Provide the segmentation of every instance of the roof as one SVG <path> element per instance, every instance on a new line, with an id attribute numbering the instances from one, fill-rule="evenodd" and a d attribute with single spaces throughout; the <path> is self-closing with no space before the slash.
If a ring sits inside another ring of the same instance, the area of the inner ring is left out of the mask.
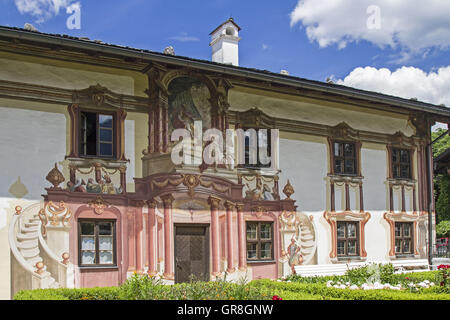
<path id="1" fill-rule="evenodd" d="M 234 21 L 234 19 L 230 17 L 229 19 L 220 25 L 212 31 L 209 35 L 212 35 L 214 33 L 220 28 L 227 23 L 230 22 L 238 29 L 239 32 L 241 29 Z"/>
<path id="2" fill-rule="evenodd" d="M 271 71 L 219 63 L 215 62 L 176 55 L 170 55 L 159 52 L 105 43 L 101 41 L 58 34 L 51 34 L 26 30 L 21 28 L 0 26 L 0 37 L 13 38 L 13 39 L 29 41 L 36 43 L 61 46 L 83 50 L 88 50 L 97 52 L 101 54 L 109 54 L 126 58 L 131 58 L 140 59 L 144 61 L 164 63 L 193 68 L 214 72 L 225 75 L 234 76 L 284 85 L 296 88 L 307 89 L 320 92 L 326 94 L 333 94 L 353 98 L 362 99 L 370 102 L 387 104 L 412 110 L 425 112 L 444 117 L 450 121 L 450 108 L 441 105 L 437 105 L 412 99 L 407 99 L 375 92 L 353 88 L 337 84 L 302 78 L 294 76 L 271 72 Z"/>

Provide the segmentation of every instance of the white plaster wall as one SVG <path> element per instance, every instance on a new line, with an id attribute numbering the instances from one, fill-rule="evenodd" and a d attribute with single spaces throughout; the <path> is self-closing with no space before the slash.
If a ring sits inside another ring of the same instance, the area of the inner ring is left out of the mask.
<path id="1" fill-rule="evenodd" d="M 326 184 L 326 178 L 328 170 L 328 160 L 326 139 L 323 143 L 288 139 L 280 139 L 280 167 L 281 171 L 279 184 L 281 192 L 288 179 L 296 192 L 290 197 L 296 201 L 297 210 L 309 216 L 313 216 L 313 222 L 316 229 L 317 249 L 317 255 L 318 263 L 328 263 L 328 256 L 331 248 L 330 231 L 330 227 L 323 217 L 327 205 Z M 282 198 L 286 197 L 282 194 Z"/>
<path id="2" fill-rule="evenodd" d="M 10 299 L 10 251 L 8 239 L 9 222 L 16 205 L 24 207 L 42 200 L 41 194 L 45 192 L 44 188 L 49 187 L 49 183 L 44 179 L 56 162 L 63 160 L 66 153 L 66 139 L 60 139 L 66 136 L 66 118 L 64 113 L 57 113 L 20 109 L 19 106 L 31 107 L 30 103 L 24 103 L 0 99 L 0 149 L 1 153 L 0 162 L 1 173 L 0 184 L 0 299 Z M 58 110 L 59 106 L 45 106 L 45 109 L 51 109 Z M 19 193 L 23 194 L 23 198 L 16 198 Z M 32 104 L 34 108 L 40 104 Z"/>
<path id="3" fill-rule="evenodd" d="M 361 151 L 362 174 L 364 177 L 363 183 L 364 205 L 364 210 L 372 215 L 365 228 L 365 243 L 368 261 L 373 260 L 388 260 L 389 240 L 389 226 L 383 217 L 388 205 L 387 192 L 385 183 L 387 175 L 386 150 L 382 148 L 365 148 L 363 143 Z"/>
<path id="4" fill-rule="evenodd" d="M 134 80 L 132 77 L 117 75 L 113 75 L 106 73 L 75 69 L 64 67 L 41 64 L 30 62 L 0 58 L 0 79 L 18 82 L 56 87 L 64 89 L 76 90 L 77 89 L 85 89 L 92 85 L 101 85 L 116 93 L 123 94 L 134 95 Z"/>
<path id="5" fill-rule="evenodd" d="M 363 109 L 342 104 L 321 101 L 320 104 L 315 100 L 304 98 L 251 89 L 236 88 L 229 91 L 229 102 L 232 110 L 245 111 L 253 107 L 257 107 L 268 115 L 279 118 L 296 120 L 333 126 L 345 121 L 352 129 L 392 134 L 401 131 L 408 136 L 412 135 L 414 132 L 413 128 L 408 124 L 407 117 L 401 118 L 394 114 L 367 109 Z"/>

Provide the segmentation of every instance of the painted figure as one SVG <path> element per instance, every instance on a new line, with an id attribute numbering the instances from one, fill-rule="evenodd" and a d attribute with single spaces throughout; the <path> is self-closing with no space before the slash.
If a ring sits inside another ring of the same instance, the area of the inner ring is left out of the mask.
<path id="1" fill-rule="evenodd" d="M 295 267 L 297 265 L 301 265 L 303 262 L 303 256 L 300 254 L 301 246 L 299 245 L 294 237 L 292 237 L 291 242 L 287 249 L 287 253 L 289 257 L 288 263 L 291 268 L 293 274 L 296 274 Z"/>

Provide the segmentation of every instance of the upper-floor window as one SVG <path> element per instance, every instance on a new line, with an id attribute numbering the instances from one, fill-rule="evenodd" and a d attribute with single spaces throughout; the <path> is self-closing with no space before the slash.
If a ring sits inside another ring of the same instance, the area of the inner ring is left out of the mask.
<path id="1" fill-rule="evenodd" d="M 114 125 L 114 115 L 100 112 L 96 112 L 80 111 L 80 156 L 87 157 L 115 158 L 115 143 L 114 134 L 115 130 Z"/>
<path id="2" fill-rule="evenodd" d="M 263 130 L 255 129 L 256 136 L 252 138 L 256 140 L 256 143 L 252 142 L 251 134 L 252 130 L 245 129 L 245 168 L 270 168 L 272 164 L 271 157 L 271 149 L 272 145 L 271 132 L 269 129 Z M 262 159 L 260 154 L 260 150 L 266 155 L 268 159 Z M 253 152 L 256 157 L 252 158 L 251 153 Z"/>
<path id="3" fill-rule="evenodd" d="M 392 148 L 392 175 L 394 179 L 411 179 L 412 175 L 411 174 L 411 160 L 410 151 L 406 149 L 400 149 Z"/>
<path id="4" fill-rule="evenodd" d="M 345 142 L 333 142 L 333 157 L 334 173 L 338 175 L 357 175 L 358 170 L 357 169 L 357 156 L 356 147 L 355 143 Z"/>

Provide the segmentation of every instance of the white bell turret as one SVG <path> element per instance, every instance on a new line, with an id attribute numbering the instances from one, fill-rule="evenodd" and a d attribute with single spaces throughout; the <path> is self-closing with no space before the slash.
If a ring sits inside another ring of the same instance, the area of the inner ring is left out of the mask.
<path id="1" fill-rule="evenodd" d="M 230 18 L 215 29 L 215 30 L 210 33 L 211 39 L 210 45 L 212 48 L 212 61 L 215 62 L 234 65 L 239 67 L 239 55 L 238 44 L 240 40 L 238 32 L 242 29 L 234 22 L 233 18 Z"/>

